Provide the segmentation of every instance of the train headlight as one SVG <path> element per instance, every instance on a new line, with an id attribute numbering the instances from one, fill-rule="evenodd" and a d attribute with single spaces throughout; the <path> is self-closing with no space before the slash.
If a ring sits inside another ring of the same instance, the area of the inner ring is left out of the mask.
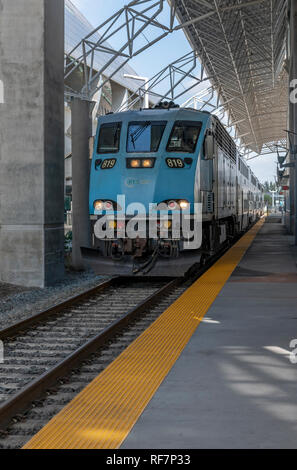
<path id="1" fill-rule="evenodd" d="M 104 207 L 104 202 L 100 200 L 95 200 L 97 201 L 94 201 L 93 205 L 95 210 L 98 211 L 102 211 Z"/>
<path id="2" fill-rule="evenodd" d="M 138 169 L 153 168 L 155 164 L 156 158 L 127 158 L 126 161 L 126 167 L 132 169 Z"/>
<path id="3" fill-rule="evenodd" d="M 154 165 L 154 161 L 151 159 L 144 159 L 146 160 L 142 160 L 142 167 L 147 168 L 152 168 Z"/>
<path id="4" fill-rule="evenodd" d="M 168 207 L 170 210 L 174 210 L 178 209 L 178 203 L 176 201 L 172 200 L 168 202 Z"/>
<path id="5" fill-rule="evenodd" d="M 180 202 L 179 200 L 179 205 L 182 210 L 185 210 L 189 208 L 189 202 L 185 200 L 181 200 Z"/>
<path id="6" fill-rule="evenodd" d="M 112 201 L 108 201 L 96 200 L 93 205 L 94 205 L 94 209 L 97 211 L 102 211 L 104 210 L 109 211 L 113 210 L 114 206 L 113 202 Z"/>
<path id="7" fill-rule="evenodd" d="M 141 161 L 137 159 L 134 159 L 130 160 L 130 167 L 133 168 L 139 168 L 141 165 Z"/>
<path id="8" fill-rule="evenodd" d="M 113 203 L 111 201 L 107 201 L 105 202 L 104 203 L 104 209 L 108 211 L 113 209 Z"/>

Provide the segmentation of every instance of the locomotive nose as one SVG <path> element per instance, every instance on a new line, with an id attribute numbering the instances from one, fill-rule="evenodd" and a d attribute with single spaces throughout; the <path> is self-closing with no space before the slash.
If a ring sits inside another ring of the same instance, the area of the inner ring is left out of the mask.
<path id="1" fill-rule="evenodd" d="M 123 176 L 121 184 L 121 190 L 125 197 L 126 209 L 129 205 L 140 206 L 136 209 L 141 213 L 142 212 L 146 213 L 149 209 L 149 204 L 153 203 L 156 199 L 157 193 L 157 188 L 156 179 L 151 176 L 146 175 L 132 176 L 127 176 L 127 174 Z"/>

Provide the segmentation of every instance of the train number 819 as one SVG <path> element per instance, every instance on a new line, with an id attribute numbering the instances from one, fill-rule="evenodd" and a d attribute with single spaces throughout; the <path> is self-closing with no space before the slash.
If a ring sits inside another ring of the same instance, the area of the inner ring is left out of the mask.
<path id="1" fill-rule="evenodd" d="M 116 159 L 112 158 L 114 159 L 107 159 L 103 160 L 102 165 L 101 163 L 101 167 L 102 171 L 104 169 L 110 169 L 114 167 L 116 163 Z"/>

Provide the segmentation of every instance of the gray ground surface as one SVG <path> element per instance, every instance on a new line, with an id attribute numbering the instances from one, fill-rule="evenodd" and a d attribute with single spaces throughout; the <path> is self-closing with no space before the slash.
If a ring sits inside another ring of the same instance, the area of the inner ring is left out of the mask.
<path id="1" fill-rule="evenodd" d="M 283 225 L 271 222 L 264 225 L 239 265 L 209 310 L 180 357 L 141 416 L 122 446 L 126 449 L 145 448 L 173 449 L 194 448 L 297 448 L 297 365 L 289 361 L 290 341 L 297 337 L 297 284 L 296 253 L 292 238 L 287 236 Z"/>
<path id="2" fill-rule="evenodd" d="M 86 290 L 98 284 L 106 278 L 100 276 L 96 276 L 91 272 L 76 272 L 70 271 L 65 273 L 65 278 L 61 281 L 52 286 L 43 289 L 35 288 L 24 288 L 0 283 L 0 330 L 16 322 L 35 314 Z"/>

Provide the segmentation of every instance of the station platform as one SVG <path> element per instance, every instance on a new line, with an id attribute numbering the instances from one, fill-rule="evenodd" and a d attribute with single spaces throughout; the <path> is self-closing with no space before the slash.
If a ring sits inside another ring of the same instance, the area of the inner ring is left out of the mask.
<path id="1" fill-rule="evenodd" d="M 24 448 L 112 448 L 135 449 L 258 448 L 297 448 L 297 364 L 290 362 L 290 342 L 297 337 L 297 283 L 296 250 L 279 217 L 269 217 L 266 222 L 262 219 L 195 283 L 142 335 L 28 443 Z"/>

